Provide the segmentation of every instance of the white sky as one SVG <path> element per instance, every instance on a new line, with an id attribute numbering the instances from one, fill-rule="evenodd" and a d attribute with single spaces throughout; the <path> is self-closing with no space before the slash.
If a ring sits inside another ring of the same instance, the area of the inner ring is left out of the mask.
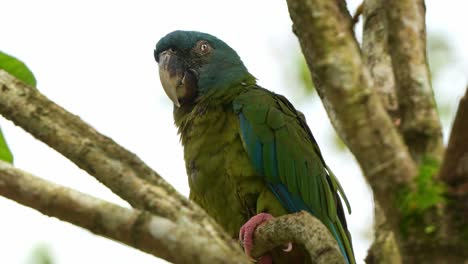
<path id="1" fill-rule="evenodd" d="M 182 152 L 172 119 L 172 106 L 160 86 L 153 54 L 154 45 L 160 37 L 176 29 L 200 30 L 218 36 L 236 49 L 246 65 L 264 87 L 287 96 L 305 114 L 328 163 L 338 176 L 351 202 L 353 213 L 348 218 L 358 260 L 361 264 L 370 242 L 367 238 L 372 222 L 372 203 L 370 194 L 351 155 L 339 153 L 331 144 L 329 134 L 330 125 L 321 104 L 314 100 L 302 97 L 287 79 L 291 74 L 292 59 L 299 52 L 297 42 L 291 31 L 291 24 L 285 1 L 132 1 L 46 1 L 0 0 L 2 31 L 0 35 L 0 49 L 25 61 L 38 79 L 38 87 L 44 94 L 139 156 L 186 196 L 188 189 Z M 30 249 L 43 242 L 50 246 L 56 263 L 155 263 L 154 257 L 92 234 L 79 228 L 49 217 L 0 197 L 0 263 L 26 263 Z M 123 205 L 125 203 L 96 181 L 60 155 L 8 121 L 0 117 L 0 125 L 15 156 L 15 165 L 38 176 Z M 436 83 L 436 97 L 455 105 L 463 92 L 468 66 L 468 58 L 466 26 L 468 22 L 466 12 L 468 5 L 465 1 L 432 1 L 427 1 L 429 31 L 437 32 L 447 37 L 456 56 L 454 64 Z M 350 7 L 353 11 L 358 1 L 351 1 Z"/>

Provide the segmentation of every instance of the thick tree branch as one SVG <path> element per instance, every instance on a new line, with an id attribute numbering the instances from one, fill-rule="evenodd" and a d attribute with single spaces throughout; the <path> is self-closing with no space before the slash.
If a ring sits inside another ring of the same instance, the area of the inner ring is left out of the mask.
<path id="1" fill-rule="evenodd" d="M 399 118 L 398 113 L 398 100 L 397 98 L 391 58 L 389 54 L 387 24 L 386 12 L 384 4 L 385 0 L 366 0 L 364 3 L 364 23 L 362 48 L 363 58 L 370 71 L 374 83 L 373 87 L 376 89 L 384 107 L 391 117 L 394 122 L 398 123 Z"/>
<path id="2" fill-rule="evenodd" d="M 441 161 L 443 152 L 442 130 L 433 94 L 429 69 L 427 61 L 426 48 L 425 9 L 424 0 L 402 0 L 400 1 L 385 1 L 388 21 L 390 53 L 392 57 L 393 68 L 397 85 L 397 92 L 402 120 L 401 125 L 401 130 L 405 140 L 414 159 L 419 163 L 426 154 Z"/>
<path id="3" fill-rule="evenodd" d="M 450 186 L 456 194 L 464 195 L 468 195 L 468 87 L 464 96 L 460 101 L 456 116 L 453 125 L 446 153 L 440 172 L 440 178 Z"/>
<path id="4" fill-rule="evenodd" d="M 374 230 L 375 232 L 374 240 L 371 246 L 368 251 L 368 254 L 365 260 L 366 264 L 399 264 L 403 263 L 401 257 L 397 242 L 395 236 L 395 234 L 390 227 L 387 222 L 386 217 L 380 206 L 376 202 L 374 210 L 375 216 Z"/>
<path id="5" fill-rule="evenodd" d="M 43 180 L 21 171 L 4 162 L 0 162 L 0 194 L 49 215 L 88 229 L 93 232 L 116 240 L 176 263 L 246 263 L 238 243 L 227 236 L 224 232 L 203 210 L 180 195 L 156 173 L 135 156 L 108 138 L 102 135 L 79 119 L 45 97 L 36 90 L 25 85 L 0 69 L 0 113 L 63 154 L 76 164 L 90 173 L 137 209 L 127 209 Z M 298 214 L 274 219 L 256 232 L 257 252 L 284 244 L 285 240 L 304 244 L 313 262 L 324 263 L 328 260 L 339 257 L 336 263 L 340 263 L 343 259 L 335 241 L 323 224 L 309 214 Z M 312 245 L 311 241 L 324 240 L 324 245 Z M 296 227 L 284 225 L 292 222 L 301 224 Z M 273 232 L 278 232 L 277 240 L 272 238 Z"/>
<path id="6" fill-rule="evenodd" d="M 196 230 L 201 229 L 197 223 L 188 218 L 183 222 L 175 222 L 165 218 L 152 215 L 147 212 L 122 207 L 68 188 L 43 180 L 18 169 L 7 163 L 0 161 L 0 195 L 8 198 L 35 209 L 46 215 L 58 218 L 89 230 L 94 233 L 123 243 L 175 263 L 226 263 L 227 258 L 232 263 L 251 263 L 242 254 L 241 250 L 225 250 L 212 241 L 212 237 L 206 236 Z"/>
<path id="7" fill-rule="evenodd" d="M 85 123 L 78 117 L 68 112 L 44 96 L 37 90 L 22 83 L 4 71 L 0 70 L 0 113 L 21 127 L 65 156 L 81 168 L 88 172 L 118 195 L 135 207 L 175 221 L 184 221 L 184 219 L 196 219 L 206 232 L 217 241 L 229 241 L 229 238 L 218 224 L 196 205 L 178 193 L 163 179 L 137 157 L 117 144 L 111 139 L 102 135 Z M 238 247 L 233 241 L 228 246 L 232 249 Z"/>
<path id="8" fill-rule="evenodd" d="M 136 209 L 125 208 L 60 185 L 44 180 L 20 170 L 5 162 L 0 161 L 0 195 L 32 208 L 46 215 L 51 216 L 84 228 L 94 233 L 123 243 L 174 263 L 250 263 L 243 255 L 240 250 L 232 251 L 224 251 L 219 249 L 216 244 L 211 242 L 213 238 L 197 232 L 199 228 L 198 224 L 189 219 L 181 223 L 174 222 L 166 218 L 155 216 L 147 212 Z M 291 242 L 303 245 L 309 253 L 312 263 L 345 263 L 335 239 L 324 225 L 317 219 L 308 213 L 302 212 L 276 218 L 257 228 L 255 233 L 254 256 L 259 256 L 278 246 Z"/>
<path id="9" fill-rule="evenodd" d="M 394 77 L 391 58 L 389 54 L 388 39 L 388 26 L 385 8 L 385 0 L 364 0 L 364 25 L 363 32 L 362 55 L 364 60 L 371 74 L 373 82 L 373 87 L 376 91 L 385 109 L 392 119 L 393 123 L 398 127 L 400 120 L 398 109 L 398 101 L 396 93 Z M 366 263 L 370 264 L 377 263 L 391 263 L 393 264 L 402 263 L 397 242 L 394 234 L 391 228 L 387 222 L 385 214 L 379 205 L 379 201 L 375 201 L 375 209 L 374 240 L 366 258 Z"/>
<path id="10" fill-rule="evenodd" d="M 334 263 L 346 263 L 343 256 L 340 251 L 336 241 L 326 227 L 316 218 L 306 212 L 302 212 L 294 214 L 286 215 L 267 222 L 256 229 L 254 247 L 252 251 L 252 256 L 260 256 L 276 247 L 292 242 L 298 244 L 303 245 L 309 253 L 312 261 L 311 263 L 323 264 Z"/>
<path id="11" fill-rule="evenodd" d="M 395 205 L 398 192 L 403 185 L 410 185 L 416 174 L 416 167 L 399 135 L 372 86 L 370 75 L 361 58 L 361 54 L 351 29 L 351 19 L 347 13 L 343 11 L 342 1 L 316 0 L 306 0 L 298 1 L 288 0 L 290 14 L 294 24 L 294 30 L 300 42 L 315 83 L 329 116 L 335 128 L 357 159 L 374 191 L 374 195 L 387 215 L 391 215 L 391 226 L 393 230 L 398 230 L 398 211 Z"/>

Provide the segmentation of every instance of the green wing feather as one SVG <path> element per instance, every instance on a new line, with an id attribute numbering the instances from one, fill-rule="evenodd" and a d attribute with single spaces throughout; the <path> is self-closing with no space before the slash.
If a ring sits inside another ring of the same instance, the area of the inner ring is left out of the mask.
<path id="1" fill-rule="evenodd" d="M 337 240 L 340 247 L 350 263 L 355 263 L 350 234 L 347 230 L 346 221 L 339 195 L 343 198 L 350 214 L 351 210 L 348 201 L 341 186 L 333 173 L 325 163 L 318 146 L 311 132 L 306 123 L 304 116 L 292 106 L 286 98 L 259 87 L 254 86 L 247 89 L 236 98 L 233 103 L 234 109 L 239 117 L 241 139 L 252 163 L 259 173 L 264 176 L 271 190 L 289 212 L 296 212 L 302 210 L 307 210 L 323 222 L 330 230 Z"/>

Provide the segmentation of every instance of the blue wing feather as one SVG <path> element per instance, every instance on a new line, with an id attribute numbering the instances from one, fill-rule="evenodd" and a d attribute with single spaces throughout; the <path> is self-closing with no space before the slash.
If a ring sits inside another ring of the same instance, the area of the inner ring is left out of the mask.
<path id="1" fill-rule="evenodd" d="M 286 210 L 292 213 L 304 210 L 319 218 L 331 231 L 348 263 L 355 263 L 351 245 L 351 239 L 343 227 L 347 225 L 344 216 L 337 216 L 337 206 L 341 207 L 341 203 L 336 201 L 338 197 L 332 190 L 344 196 L 342 189 L 324 162 L 314 138 L 306 124 L 289 102 L 283 97 L 262 89 L 256 89 L 262 97 L 255 104 L 251 104 L 253 95 L 245 96 L 234 101 L 234 109 L 238 116 L 241 136 L 244 146 L 256 171 L 265 177 L 268 187 Z M 299 139 L 307 136 L 310 141 L 310 146 L 300 146 Z M 308 153 L 314 157 L 304 157 L 303 153 Z M 293 122 L 292 126 L 288 127 L 285 122 Z M 349 240 L 346 247 L 344 244 L 343 239 Z M 346 197 L 343 197 L 348 207 L 349 207 Z M 298 132 L 294 129 L 304 129 Z"/>

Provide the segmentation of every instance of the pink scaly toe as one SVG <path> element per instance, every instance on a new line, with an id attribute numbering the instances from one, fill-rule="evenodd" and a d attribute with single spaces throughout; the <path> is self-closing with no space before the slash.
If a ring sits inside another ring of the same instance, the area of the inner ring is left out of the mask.
<path id="1" fill-rule="evenodd" d="M 249 219 L 241 228 L 239 232 L 239 239 L 242 243 L 245 253 L 247 257 L 253 260 L 250 254 L 251 250 L 253 246 L 253 236 L 256 228 L 263 223 L 273 218 L 272 214 L 264 213 L 260 213 Z M 270 255 L 263 255 L 257 263 L 264 264 L 272 264 L 272 259 Z"/>

